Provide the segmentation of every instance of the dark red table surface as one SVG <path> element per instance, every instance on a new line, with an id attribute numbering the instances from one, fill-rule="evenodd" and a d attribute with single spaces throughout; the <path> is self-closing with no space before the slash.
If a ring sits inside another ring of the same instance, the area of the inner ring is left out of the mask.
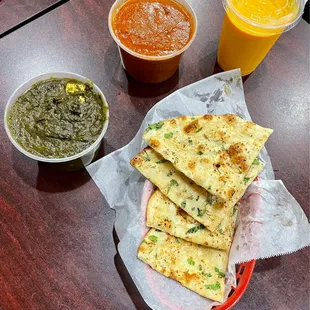
<path id="1" fill-rule="evenodd" d="M 21 23 L 35 15 L 45 10 L 51 6 L 55 5 L 59 0 L 16 0 L 0 0 L 0 35 L 19 25 Z"/>
<path id="2" fill-rule="evenodd" d="M 3 128 L 4 107 L 10 95 L 21 83 L 34 76 L 49 71 L 72 71 L 91 78 L 104 92 L 110 105 L 110 123 L 101 155 L 110 153 L 128 143 L 136 133 L 147 111 L 158 101 L 177 89 L 213 74 L 223 11 L 220 1 L 191 0 L 193 6 L 198 15 L 199 27 L 197 38 L 184 57 L 178 73 L 167 82 L 157 85 L 144 85 L 126 76 L 121 66 L 117 48 L 108 32 L 107 17 L 112 1 L 88 0 L 72 0 L 0 40 L 0 115 L 1 119 L 0 134 L 1 155 L 0 170 L 0 306 L 3 310 L 49 309 L 147 309 L 116 250 L 117 238 L 112 232 L 115 215 L 85 170 L 70 173 L 58 172 L 25 157 L 12 147 Z M 246 81 L 244 85 L 246 100 L 253 120 L 259 124 L 273 128 L 274 132 L 267 144 L 277 178 L 281 179 L 309 216 L 309 25 L 302 21 L 294 29 L 282 36 L 264 61 Z M 296 253 L 258 261 L 249 287 L 235 309 L 309 309 L 309 249 L 304 249 Z"/>

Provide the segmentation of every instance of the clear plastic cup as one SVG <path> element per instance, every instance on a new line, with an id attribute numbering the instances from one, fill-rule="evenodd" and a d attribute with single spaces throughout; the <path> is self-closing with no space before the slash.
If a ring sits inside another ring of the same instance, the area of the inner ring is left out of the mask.
<path id="1" fill-rule="evenodd" d="M 264 58 L 280 36 L 284 32 L 294 27 L 301 19 L 305 3 L 305 0 L 222 0 L 226 13 L 224 18 L 218 51 L 218 63 L 223 70 L 228 70 L 240 68 L 242 75 L 247 75 L 254 71 Z"/>
<path id="2" fill-rule="evenodd" d="M 195 13 L 191 6 L 184 0 L 173 0 L 184 6 L 192 16 L 194 30 L 189 42 L 181 49 L 172 54 L 161 56 L 148 56 L 137 53 L 131 50 L 123 44 L 122 44 L 113 31 L 112 24 L 113 19 L 118 10 L 127 0 L 116 0 L 109 11 L 108 24 L 110 33 L 116 43 L 117 43 L 123 68 L 135 79 L 146 83 L 158 83 L 166 80 L 172 76 L 178 69 L 182 54 L 190 47 L 195 38 L 197 30 L 197 18 Z"/>

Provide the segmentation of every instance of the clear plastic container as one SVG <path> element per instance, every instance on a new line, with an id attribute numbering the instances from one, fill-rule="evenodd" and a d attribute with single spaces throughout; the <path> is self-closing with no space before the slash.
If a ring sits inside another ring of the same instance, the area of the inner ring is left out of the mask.
<path id="1" fill-rule="evenodd" d="M 275 43 L 282 33 L 294 27 L 301 19 L 305 3 L 305 0 L 222 0 L 226 13 L 224 18 L 218 51 L 218 64 L 225 70 L 240 68 L 242 75 L 247 75 L 255 70 Z"/>
<path id="2" fill-rule="evenodd" d="M 107 130 L 109 121 L 109 109 L 108 104 L 104 95 L 98 86 L 85 77 L 71 72 L 50 72 L 35 77 L 27 81 L 15 90 L 9 99 L 5 108 L 4 119 L 4 127 L 9 139 L 16 149 L 28 157 L 35 160 L 49 164 L 53 168 L 60 170 L 65 170 L 69 171 L 76 170 L 83 168 L 90 164 L 96 157 L 97 155 L 104 136 Z M 106 120 L 99 136 L 95 142 L 86 149 L 79 153 L 68 157 L 58 158 L 46 158 L 35 155 L 25 150 L 12 136 L 8 125 L 7 118 L 8 112 L 10 107 L 17 99 L 20 96 L 29 89 L 30 89 L 32 85 L 40 81 L 46 80 L 51 78 L 70 78 L 75 79 L 84 83 L 92 83 L 94 91 L 101 96 L 104 106 L 107 108 L 106 113 Z"/>
<path id="3" fill-rule="evenodd" d="M 158 83 L 166 80 L 172 76 L 178 69 L 182 54 L 190 47 L 195 38 L 197 30 L 197 20 L 195 12 L 189 4 L 184 0 L 174 0 L 184 6 L 192 16 L 192 20 L 194 29 L 191 37 L 188 43 L 183 48 L 172 54 L 161 56 L 148 56 L 137 53 L 131 50 L 123 44 L 120 41 L 115 34 L 112 27 L 113 19 L 118 10 L 127 0 L 116 0 L 112 6 L 109 13 L 108 22 L 109 30 L 111 35 L 118 46 L 119 51 L 122 64 L 125 70 L 135 79 L 146 83 Z"/>

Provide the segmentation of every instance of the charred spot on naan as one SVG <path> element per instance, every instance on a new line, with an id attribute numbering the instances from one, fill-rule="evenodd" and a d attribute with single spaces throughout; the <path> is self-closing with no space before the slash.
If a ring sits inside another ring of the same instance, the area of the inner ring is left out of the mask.
<path id="1" fill-rule="evenodd" d="M 188 134 L 196 132 L 200 130 L 201 126 L 199 124 L 199 120 L 197 119 L 184 126 L 184 128 L 183 129 L 186 134 Z"/>
<path id="2" fill-rule="evenodd" d="M 189 160 L 188 167 L 190 170 L 194 170 L 196 166 L 196 162 L 191 160 L 190 162 Z"/>
<path id="3" fill-rule="evenodd" d="M 144 160 L 138 155 L 136 156 L 133 158 L 132 158 L 130 162 L 131 166 L 136 167 L 141 166 L 143 164 Z"/>
<path id="4" fill-rule="evenodd" d="M 166 274 L 166 267 L 159 267 L 159 272 L 160 272 L 164 274 Z M 169 272 L 168 277 L 170 273 L 171 272 Z"/>
<path id="5" fill-rule="evenodd" d="M 156 139 L 155 138 L 151 138 L 150 141 L 149 146 L 155 149 L 159 147 L 160 146 L 160 142 Z"/>
<path id="6" fill-rule="evenodd" d="M 219 163 L 214 163 L 213 166 L 214 170 L 219 170 L 220 167 L 221 169 L 221 164 Z"/>
<path id="7" fill-rule="evenodd" d="M 227 115 L 223 115 L 223 117 L 228 123 L 232 123 L 236 122 L 236 115 L 230 114 L 225 114 Z"/>
<path id="8" fill-rule="evenodd" d="M 142 165 L 143 165 L 144 162 L 149 162 L 150 160 L 150 158 L 148 152 L 153 150 L 152 149 L 152 148 L 148 146 L 148 147 L 145 148 L 138 154 L 132 159 L 131 158 L 130 164 L 134 167 L 138 167 Z"/>
<path id="9" fill-rule="evenodd" d="M 245 147 L 243 143 L 239 142 L 235 144 L 232 144 L 227 151 L 230 157 L 232 163 L 237 165 L 241 170 L 243 172 L 244 172 L 248 171 L 249 167 L 247 163 L 247 159 L 246 158 L 243 154 Z"/>
<path id="10" fill-rule="evenodd" d="M 200 278 L 200 276 L 199 276 L 195 273 L 190 274 L 189 272 L 185 272 L 184 274 L 184 278 L 186 283 L 190 283 L 190 282 L 199 280 Z"/>
<path id="11" fill-rule="evenodd" d="M 201 155 L 200 153 L 203 153 L 205 150 L 205 146 L 201 144 L 199 145 L 198 145 L 197 149 L 197 153 Z"/>
<path id="12" fill-rule="evenodd" d="M 205 114 L 203 117 L 203 119 L 209 121 L 213 120 L 213 115 L 209 114 Z"/>
<path id="13" fill-rule="evenodd" d="M 230 200 L 234 195 L 236 191 L 234 190 L 236 189 L 231 188 L 230 188 L 227 193 Z"/>
<path id="14" fill-rule="evenodd" d="M 225 202 L 220 201 L 216 201 L 213 203 L 213 207 L 216 208 L 223 208 L 227 207 L 225 204 Z"/>
<path id="15" fill-rule="evenodd" d="M 163 222 L 163 226 L 167 228 L 171 228 L 171 220 L 167 219 L 166 218 Z"/>

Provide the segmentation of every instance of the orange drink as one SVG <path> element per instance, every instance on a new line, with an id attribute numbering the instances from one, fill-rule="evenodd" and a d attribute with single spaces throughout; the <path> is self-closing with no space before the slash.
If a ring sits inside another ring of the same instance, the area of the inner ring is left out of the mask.
<path id="1" fill-rule="evenodd" d="M 247 75 L 254 71 L 272 47 L 283 32 L 291 28 L 297 24 L 301 17 L 304 6 L 304 0 L 223 0 L 224 7 L 226 11 L 223 23 L 221 35 L 218 50 L 218 64 L 225 70 L 240 68 L 242 75 Z"/>

